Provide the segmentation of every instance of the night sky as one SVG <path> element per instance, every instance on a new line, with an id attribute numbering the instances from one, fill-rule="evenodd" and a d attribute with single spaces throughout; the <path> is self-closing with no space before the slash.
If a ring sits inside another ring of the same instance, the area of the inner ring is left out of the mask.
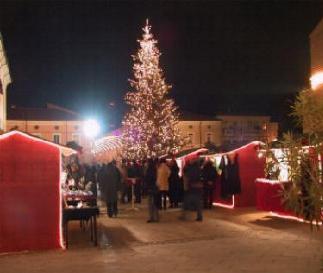
<path id="1" fill-rule="evenodd" d="M 107 123 L 107 118 L 119 120 L 124 110 L 123 97 L 130 88 L 128 81 L 132 76 L 132 56 L 138 48 L 137 39 L 141 37 L 141 30 L 146 18 L 150 19 L 153 33 L 159 42 L 158 46 L 162 53 L 161 62 L 168 83 L 172 84 L 173 88 L 170 94 L 175 100 L 180 109 L 210 115 L 223 113 L 262 114 L 272 115 L 275 120 L 280 121 L 287 115 L 290 102 L 300 89 L 308 85 L 310 64 L 308 36 L 323 15 L 323 2 L 250 1 L 236 2 L 202 1 L 152 1 L 148 2 L 130 1 L 0 1 L 0 29 L 2 33 L 8 57 L 13 82 L 8 91 L 9 105 L 32 107 L 42 107 L 47 102 L 58 104 L 80 112 L 85 115 L 95 116 Z M 108 107 L 111 101 L 115 102 L 115 108 Z"/>

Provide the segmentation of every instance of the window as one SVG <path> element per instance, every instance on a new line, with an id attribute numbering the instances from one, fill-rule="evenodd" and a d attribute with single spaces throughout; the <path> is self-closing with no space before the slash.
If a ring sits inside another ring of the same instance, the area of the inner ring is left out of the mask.
<path id="1" fill-rule="evenodd" d="M 76 142 L 78 145 L 80 142 L 80 138 L 79 134 L 72 134 L 72 141 Z"/>
<path id="2" fill-rule="evenodd" d="M 9 130 L 18 130 L 19 128 L 20 127 L 16 125 L 14 126 Z"/>
<path id="3" fill-rule="evenodd" d="M 194 127 L 191 125 L 188 126 L 190 130 L 191 129 Z"/>
<path id="4" fill-rule="evenodd" d="M 38 130 L 39 128 L 38 124 L 37 126 L 36 124 L 34 127 L 35 130 Z"/>
<path id="5" fill-rule="evenodd" d="M 53 142 L 57 144 L 61 143 L 60 142 L 60 134 L 53 134 Z"/>
<path id="6" fill-rule="evenodd" d="M 55 125 L 57 126 L 54 126 L 55 131 L 56 130 L 59 130 L 59 126 Z"/>
<path id="7" fill-rule="evenodd" d="M 208 125 L 207 128 L 210 129 L 211 129 L 211 125 Z"/>

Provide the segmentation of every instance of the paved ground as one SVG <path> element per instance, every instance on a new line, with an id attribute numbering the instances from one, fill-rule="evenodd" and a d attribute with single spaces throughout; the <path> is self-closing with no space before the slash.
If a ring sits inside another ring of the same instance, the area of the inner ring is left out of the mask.
<path id="1" fill-rule="evenodd" d="M 115 219 L 110 219 L 102 214 L 99 219 L 99 247 L 93 247 L 89 241 L 89 234 L 80 230 L 77 222 L 71 224 L 70 241 L 70 248 L 66 251 L 53 251 L 13 254 L 0 256 L 0 273 L 18 273 L 45 272 L 52 273 L 85 272 L 93 273 L 104 272 L 114 273 L 141 272 L 176 272 L 195 273 L 202 272 L 225 273 L 240 273 L 269 272 L 318 273 L 323 272 L 323 230 L 311 233 L 309 225 L 271 217 L 267 214 L 250 209 L 229 210 L 218 208 L 204 212 L 204 222 L 195 222 L 193 214 L 189 220 L 184 222 L 177 220 L 180 210 L 168 210 L 162 213 L 161 223 L 146 224 L 146 209 L 143 205 L 139 211 L 131 211 L 125 207 L 121 208 L 120 217 Z"/>

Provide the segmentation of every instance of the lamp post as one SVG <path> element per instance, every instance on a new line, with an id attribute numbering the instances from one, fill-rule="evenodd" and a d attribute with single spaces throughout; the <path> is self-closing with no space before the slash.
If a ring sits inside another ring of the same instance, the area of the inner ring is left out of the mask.
<path id="1" fill-rule="evenodd" d="M 90 154 L 92 154 L 93 149 L 93 145 L 95 137 L 100 133 L 100 126 L 98 122 L 94 119 L 86 119 L 83 126 L 83 132 L 90 142 Z"/>

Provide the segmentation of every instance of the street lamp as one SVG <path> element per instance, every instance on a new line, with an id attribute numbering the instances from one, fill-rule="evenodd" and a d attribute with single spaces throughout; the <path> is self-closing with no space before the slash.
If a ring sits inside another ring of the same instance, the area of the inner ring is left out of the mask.
<path id="1" fill-rule="evenodd" d="M 313 90 L 317 90 L 318 88 L 322 87 L 323 81 L 323 72 L 318 72 L 311 76 L 310 81 L 311 83 L 311 87 Z"/>
<path id="2" fill-rule="evenodd" d="M 98 122 L 94 119 L 89 119 L 85 121 L 83 127 L 84 134 L 89 138 L 93 139 L 99 134 L 100 130 L 100 126 Z"/>
<path id="3" fill-rule="evenodd" d="M 88 155 L 90 158 L 86 159 L 89 160 L 93 160 L 94 141 L 95 137 L 99 134 L 100 130 L 100 126 L 98 122 L 94 119 L 86 119 L 83 125 L 83 131 L 85 135 L 88 139 L 90 143 L 90 151 Z"/>

